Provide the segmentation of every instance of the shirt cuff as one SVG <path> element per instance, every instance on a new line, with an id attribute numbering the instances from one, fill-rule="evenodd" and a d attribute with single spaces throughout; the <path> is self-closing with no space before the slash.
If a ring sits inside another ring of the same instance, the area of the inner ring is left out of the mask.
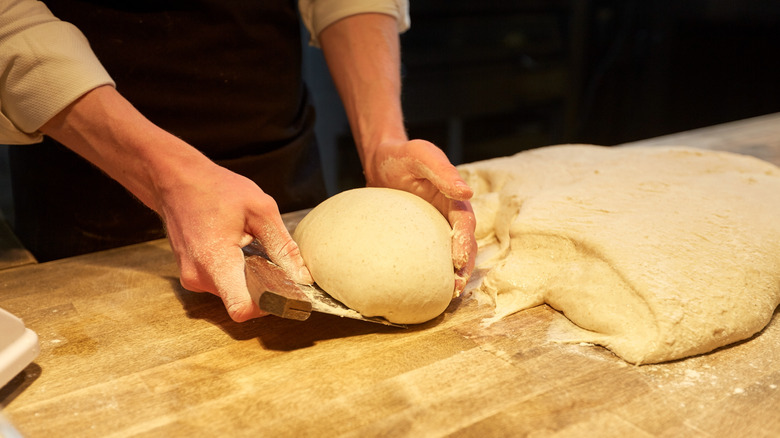
<path id="1" fill-rule="evenodd" d="M 56 20 L 37 24 L 13 35 L 3 41 L 0 56 L 0 68 L 3 74 L 0 86 L 0 141 L 9 144 L 33 143 L 41 139 L 40 127 L 74 101 L 91 90 L 102 85 L 116 85 L 93 53 L 84 35 L 74 26 L 69 23 Z"/>
<path id="2" fill-rule="evenodd" d="M 320 32 L 332 23 L 349 16 L 364 13 L 379 13 L 389 15 L 396 18 L 398 30 L 401 34 L 410 28 L 409 0 L 365 0 L 361 1 L 349 0 L 299 0 L 299 8 L 303 22 L 310 34 L 309 44 L 316 47 L 320 46 L 318 37 Z"/>

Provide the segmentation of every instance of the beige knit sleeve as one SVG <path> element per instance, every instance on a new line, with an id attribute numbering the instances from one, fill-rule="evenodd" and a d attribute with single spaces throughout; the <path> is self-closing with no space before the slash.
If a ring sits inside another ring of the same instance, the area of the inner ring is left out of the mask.
<path id="1" fill-rule="evenodd" d="M 39 141 L 41 137 L 40 127 L 69 104 L 87 92 L 101 85 L 116 85 L 95 56 L 83 34 L 74 26 L 55 18 L 42 2 L 31 0 L 3 0 L 0 4 L 0 144 L 24 144 Z"/>
<path id="2" fill-rule="evenodd" d="M 408 0 L 299 0 L 299 8 L 302 19 L 311 36 L 309 43 L 314 46 L 319 47 L 318 35 L 325 28 L 336 21 L 351 15 L 370 12 L 387 14 L 396 18 L 399 32 L 405 32 L 410 26 L 409 5 Z"/>

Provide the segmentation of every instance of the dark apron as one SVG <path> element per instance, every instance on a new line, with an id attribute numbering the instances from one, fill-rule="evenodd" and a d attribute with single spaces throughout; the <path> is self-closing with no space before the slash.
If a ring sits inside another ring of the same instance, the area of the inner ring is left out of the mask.
<path id="1" fill-rule="evenodd" d="M 45 2 L 56 16 L 77 25 L 88 38 L 94 51 L 117 83 L 117 89 L 151 121 L 198 148 L 217 163 L 251 179 L 276 200 L 282 212 L 311 207 L 327 196 L 313 132 L 314 113 L 301 78 L 301 47 L 299 23 L 294 0 L 117 1 L 51 0 Z M 58 143 L 47 138 L 43 144 L 13 147 L 10 152 L 15 214 L 15 231 L 26 247 L 42 261 L 130 244 L 165 236 L 159 218 L 115 182 Z"/>

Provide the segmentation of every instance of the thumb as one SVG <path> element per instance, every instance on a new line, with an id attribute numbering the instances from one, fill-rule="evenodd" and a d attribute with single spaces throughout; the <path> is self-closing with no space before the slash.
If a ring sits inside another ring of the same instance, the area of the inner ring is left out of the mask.
<path id="1" fill-rule="evenodd" d="M 279 215 L 274 216 L 266 219 L 258 229 L 252 229 L 253 233 L 268 257 L 272 262 L 281 267 L 295 283 L 310 284 L 314 282 L 308 269 L 305 264 L 298 246 L 292 238 Z"/>

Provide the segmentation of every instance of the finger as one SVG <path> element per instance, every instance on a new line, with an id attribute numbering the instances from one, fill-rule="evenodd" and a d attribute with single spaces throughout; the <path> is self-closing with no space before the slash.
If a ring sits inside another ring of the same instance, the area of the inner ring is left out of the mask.
<path id="1" fill-rule="evenodd" d="M 448 198 L 458 200 L 467 200 L 472 197 L 473 191 L 462 178 L 456 168 L 452 165 L 444 152 L 433 144 L 429 142 L 421 140 L 411 140 L 408 145 L 413 148 L 414 164 L 413 172 L 417 176 L 428 180 L 441 192 Z"/>
<path id="2" fill-rule="evenodd" d="M 172 246 L 176 257 L 179 268 L 179 281 L 182 287 L 188 291 L 201 293 L 206 292 L 213 291 L 214 287 L 207 280 L 197 267 L 195 262 L 191 258 L 186 256 L 186 253 L 182 254 Z"/>
<path id="3" fill-rule="evenodd" d="M 197 282 L 188 280 L 182 276 L 180 279 L 180 283 L 183 288 L 191 292 L 200 293 L 204 293 L 208 291 L 201 287 L 197 286 Z"/>
<path id="4" fill-rule="evenodd" d="M 281 218 L 278 212 L 273 215 L 267 215 L 260 220 L 261 223 L 254 226 L 250 226 L 250 229 L 260 243 L 270 260 L 282 268 L 292 280 L 298 283 L 309 284 L 314 283 L 311 275 L 303 260 L 299 248 L 290 235 Z"/>
<path id="5" fill-rule="evenodd" d="M 251 297 L 247 287 L 244 268 L 244 260 L 243 253 L 240 247 L 237 246 L 226 251 L 214 267 L 214 282 L 217 294 L 221 298 L 230 318 L 237 322 L 242 322 L 265 315 Z"/>
<path id="6" fill-rule="evenodd" d="M 452 253 L 453 263 L 456 273 L 455 296 L 459 295 L 465 287 L 474 268 L 477 249 L 477 245 L 474 233 L 476 222 L 474 214 L 469 203 L 464 201 L 452 201 L 448 218 L 453 229 L 452 246 Z"/>

